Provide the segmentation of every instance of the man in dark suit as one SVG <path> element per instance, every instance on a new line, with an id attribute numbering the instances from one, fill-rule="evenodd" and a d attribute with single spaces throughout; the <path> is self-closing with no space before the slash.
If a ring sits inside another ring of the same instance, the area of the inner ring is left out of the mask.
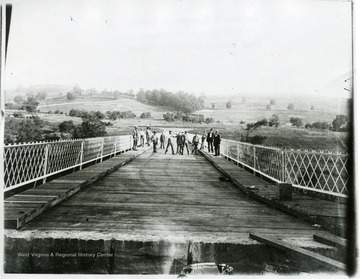
<path id="1" fill-rule="evenodd" d="M 133 132 L 133 147 L 132 149 L 136 151 L 137 150 L 138 140 L 138 135 L 139 137 L 138 131 L 136 126 L 135 125 Z"/>
<path id="2" fill-rule="evenodd" d="M 176 136 L 177 150 L 176 154 L 182 154 L 182 141 L 181 136 L 182 138 L 181 132 L 178 132 Z"/>
<path id="3" fill-rule="evenodd" d="M 220 135 L 216 129 L 214 136 L 214 144 L 215 152 L 215 156 L 220 156 L 220 145 L 221 139 Z"/>
<path id="4" fill-rule="evenodd" d="M 209 153 L 211 149 L 211 152 L 214 152 L 213 142 L 214 140 L 214 135 L 213 130 L 211 127 L 210 131 L 207 136 L 208 150 Z"/>

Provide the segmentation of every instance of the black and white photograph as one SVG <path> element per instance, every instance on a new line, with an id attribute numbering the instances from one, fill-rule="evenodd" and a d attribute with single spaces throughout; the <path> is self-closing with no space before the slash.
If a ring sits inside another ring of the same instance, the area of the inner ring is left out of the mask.
<path id="1" fill-rule="evenodd" d="M 349 0 L 143 0 L 10 0 L 0 5 L 1 49 L 0 111 L 2 206 L 1 253 L 2 275 L 6 278 L 71 278 L 81 276 L 124 278 L 191 278 L 200 276 L 221 278 L 287 276 L 356 276 L 357 267 L 355 146 L 356 106 L 354 31 L 354 2 Z"/>

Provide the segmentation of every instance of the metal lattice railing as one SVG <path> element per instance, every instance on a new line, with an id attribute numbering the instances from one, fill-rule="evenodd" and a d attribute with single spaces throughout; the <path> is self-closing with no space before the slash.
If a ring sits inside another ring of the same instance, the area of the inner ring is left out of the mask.
<path id="1" fill-rule="evenodd" d="M 338 154 L 312 151 L 286 150 L 275 148 L 249 144 L 230 140 L 222 139 L 220 149 L 223 156 L 251 169 L 252 170 L 277 182 L 283 182 L 290 183 L 295 187 L 341 197 L 347 197 L 349 193 L 348 191 L 349 175 L 349 156 L 346 154 Z"/>
<path id="2" fill-rule="evenodd" d="M 132 148 L 132 135 L 98 138 L 92 138 L 80 140 L 71 140 L 52 142 L 31 143 L 11 145 L 4 146 L 4 190 L 7 191 L 29 183 L 35 182 L 42 179 L 45 181 L 47 177 L 72 168 L 81 167 L 85 164 L 98 160 L 102 160 L 104 158 Z"/>

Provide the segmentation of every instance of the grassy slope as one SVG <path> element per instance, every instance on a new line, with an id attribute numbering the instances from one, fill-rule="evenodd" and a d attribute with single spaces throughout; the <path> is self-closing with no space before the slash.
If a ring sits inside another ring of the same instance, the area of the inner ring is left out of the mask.
<path id="1" fill-rule="evenodd" d="M 195 112 L 202 114 L 206 117 L 213 117 L 216 122 L 209 125 L 204 124 L 180 123 L 169 123 L 164 121 L 162 116 L 165 112 L 174 110 L 170 107 L 154 106 L 141 103 L 131 98 L 122 97 L 116 101 L 110 96 L 102 96 L 83 96 L 69 102 L 64 96 L 48 100 L 39 105 L 39 109 L 43 112 L 59 110 L 68 113 L 72 108 L 103 112 L 115 110 L 123 111 L 130 110 L 137 115 L 135 119 L 118 120 L 114 122 L 112 127 L 108 127 L 109 134 L 125 134 L 131 132 L 134 126 L 144 127 L 149 126 L 157 130 L 188 130 L 201 132 L 212 127 L 219 130 L 224 138 L 239 139 L 235 136 L 235 132 L 240 130 L 239 121 L 251 122 L 270 117 L 274 114 L 279 115 L 282 126 L 278 128 L 264 127 L 253 133 L 263 135 L 267 137 L 266 145 L 287 148 L 336 151 L 346 152 L 348 148 L 347 134 L 321 131 L 311 131 L 301 128 L 296 128 L 285 126 L 289 121 L 290 117 L 299 117 L 303 119 L 303 123 L 312 123 L 318 121 L 325 121 L 331 123 L 337 114 L 347 114 L 346 100 L 332 99 L 324 99 L 320 100 L 315 98 L 300 99 L 283 97 L 275 98 L 276 104 L 272 106 L 271 110 L 266 110 L 266 105 L 270 103 L 270 98 L 256 97 L 247 97 L 244 104 L 240 95 L 231 98 L 233 104 L 231 109 L 225 109 L 226 100 L 221 97 L 208 97 L 205 104 L 205 109 Z M 43 115 L 48 121 L 57 123 L 67 120 L 72 120 L 79 124 L 81 119 L 68 117 L 64 115 Z M 153 118 L 147 119 L 142 119 L 138 117 L 143 112 L 151 112 Z M 296 109 L 292 111 L 285 109 L 290 102 L 294 103 Z M 315 110 L 310 110 L 310 104 L 314 105 Z M 211 108 L 211 103 L 215 103 L 215 109 Z"/>

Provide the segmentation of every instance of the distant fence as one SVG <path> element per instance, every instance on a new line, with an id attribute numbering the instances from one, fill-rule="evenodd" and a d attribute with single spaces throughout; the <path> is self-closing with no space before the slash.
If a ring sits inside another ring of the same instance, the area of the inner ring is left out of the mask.
<path id="1" fill-rule="evenodd" d="M 4 147 L 4 190 L 6 191 L 43 179 L 44 183 L 48 177 L 64 171 L 78 167 L 82 169 L 82 166 L 91 162 L 102 161 L 103 158 L 125 151 L 132 148 L 132 136 L 127 135 L 121 136 L 97 138 L 92 138 L 76 140 L 68 140 L 52 142 L 28 143 L 22 144 L 8 145 Z"/>
<path id="2" fill-rule="evenodd" d="M 345 154 L 327 153 L 323 152 L 292 150 L 286 150 L 275 148 L 249 144 L 230 140 L 222 139 L 220 151 L 223 156 L 232 160 L 256 172 L 277 182 L 282 182 L 291 183 L 294 187 L 341 197 L 348 197 L 349 165 L 349 156 Z"/>

